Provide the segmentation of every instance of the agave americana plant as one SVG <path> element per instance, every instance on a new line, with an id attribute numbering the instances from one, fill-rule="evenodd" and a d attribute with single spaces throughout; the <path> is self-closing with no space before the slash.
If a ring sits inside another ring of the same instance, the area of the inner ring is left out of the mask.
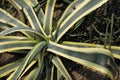
<path id="1" fill-rule="evenodd" d="M 71 60 L 75 62 L 83 65 L 107 75 L 113 80 L 116 72 L 116 65 L 114 59 L 113 53 L 110 51 L 103 48 L 98 48 L 94 46 L 84 45 L 89 47 L 87 48 L 81 47 L 80 43 L 74 42 L 66 42 L 61 39 L 66 33 L 66 32 L 72 28 L 74 28 L 74 26 L 78 21 L 91 12 L 106 2 L 108 1 L 106 0 L 75 0 L 69 4 L 69 5 L 63 13 L 61 17 L 57 20 L 55 24 L 53 24 L 53 15 L 55 4 L 57 0 L 47 0 L 45 4 L 46 4 L 45 10 L 43 10 L 41 3 L 40 3 L 36 0 L 7 0 L 14 5 L 17 9 L 18 11 L 22 11 L 25 15 L 30 24 L 30 26 L 25 24 L 25 22 L 17 19 L 8 13 L 4 10 L 0 8 L 0 23 L 2 23 L 0 27 L 0 28 L 5 29 L 4 30 L 0 32 L 0 53 L 4 54 L 4 52 L 11 52 L 17 54 L 23 54 L 27 55 L 25 57 L 11 63 L 4 65 L 0 67 L 0 78 L 5 77 L 3 76 L 8 76 L 7 80 L 17 80 L 23 78 L 26 80 L 42 80 L 43 76 L 44 73 L 45 75 L 46 80 L 64 80 L 62 79 L 68 80 L 72 80 L 72 78 L 65 67 L 61 59 L 61 57 Z M 14 35 L 15 32 L 18 32 L 22 34 L 22 36 L 18 35 Z M 112 50 L 116 50 L 116 48 L 114 49 Z"/>

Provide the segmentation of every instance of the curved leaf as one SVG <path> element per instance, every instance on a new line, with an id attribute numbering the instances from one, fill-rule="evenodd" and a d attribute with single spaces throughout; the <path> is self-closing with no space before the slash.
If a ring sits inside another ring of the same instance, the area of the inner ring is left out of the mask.
<path id="1" fill-rule="evenodd" d="M 20 64 L 21 59 L 19 60 L 18 60 L 14 62 L 7 64 L 1 67 L 0 68 L 0 78 L 6 76 L 17 69 L 19 64 Z"/>
<path id="2" fill-rule="evenodd" d="M 85 48 L 92 48 L 90 47 L 99 48 L 104 48 L 104 47 L 104 45 L 96 44 L 85 43 L 75 42 L 64 41 L 62 44 L 70 46 L 80 47 Z M 115 58 L 120 59 L 120 47 L 116 46 L 111 46 L 111 49 L 110 49 L 112 53 Z M 109 49 L 109 45 L 108 47 L 107 44 L 105 48 L 108 49 Z"/>
<path id="3" fill-rule="evenodd" d="M 43 26 L 44 20 L 44 13 L 42 7 L 41 9 L 42 5 L 43 4 L 41 4 L 36 0 L 27 0 L 30 1 L 31 4 L 35 10 L 36 14 L 38 17 L 39 21 L 41 24 L 41 26 Z"/>
<path id="4" fill-rule="evenodd" d="M 65 78 L 67 80 L 72 80 L 72 79 L 67 70 L 63 64 L 59 57 L 55 56 L 53 56 L 52 61 L 53 63 L 62 74 Z"/>
<path id="5" fill-rule="evenodd" d="M 22 73 L 20 77 L 20 78 L 23 77 L 24 74 L 34 65 L 37 61 L 38 60 L 33 60 L 26 68 Z"/>
<path id="6" fill-rule="evenodd" d="M 6 29 L 7 29 L 11 27 L 2 23 L 0 23 L 0 32 Z"/>
<path id="7" fill-rule="evenodd" d="M 58 33 L 61 23 L 64 22 L 65 19 L 73 12 L 74 12 L 77 6 L 80 5 L 77 9 L 77 10 L 80 9 L 87 4 L 90 0 L 74 0 L 66 9 L 58 21 L 56 30 L 55 30 L 53 34 L 54 34 L 54 38 L 57 38 L 58 37 Z M 69 22 L 69 24 L 70 24 L 70 23 Z"/>
<path id="8" fill-rule="evenodd" d="M 58 22 L 57 26 L 61 26 L 60 25 L 71 13 L 75 10 L 76 6 L 81 5 L 79 8 L 81 8 L 89 2 L 91 0 L 74 0 L 65 10 L 60 19 Z"/>
<path id="9" fill-rule="evenodd" d="M 31 62 L 41 50 L 45 47 L 46 43 L 45 42 L 41 42 L 39 43 L 33 47 L 33 48 L 26 56 L 22 62 L 19 67 L 16 71 L 12 77 L 12 80 L 14 80 L 19 79 L 19 78 L 26 67 L 27 65 L 31 63 Z"/>
<path id="10" fill-rule="evenodd" d="M 27 31 L 31 33 L 32 35 L 32 33 L 36 34 L 37 37 L 37 34 L 40 38 L 38 39 L 42 40 L 46 40 L 45 39 L 41 33 L 37 32 L 37 31 L 30 28 L 20 27 L 14 27 L 9 29 L 8 29 L 1 32 L 0 35 L 0 36 L 4 36 L 14 32 L 21 31 Z M 35 36 L 34 34 L 34 36 L 33 39 Z"/>
<path id="11" fill-rule="evenodd" d="M 28 40 L 25 40 L 21 41 L 13 41 L 1 42 L 0 45 L 0 53 L 7 52 L 9 52 L 19 50 L 23 50 L 32 49 L 33 47 L 37 42 L 38 41 Z"/>
<path id="12" fill-rule="evenodd" d="M 54 8 L 56 1 L 57 0 L 47 0 L 46 9 L 45 10 L 44 23 L 43 27 L 45 31 L 48 35 L 51 34 L 52 30 L 52 21 Z"/>
<path id="13" fill-rule="evenodd" d="M 113 57 L 110 51 L 100 48 L 81 48 L 69 46 L 61 45 L 53 42 L 49 42 L 51 43 L 48 45 L 48 47 L 47 51 L 53 52 L 55 54 L 66 58 L 81 64 L 93 69 L 101 72 L 108 75 L 112 80 L 114 76 L 115 76 L 116 70 L 116 65 L 114 61 Z"/>
<path id="14" fill-rule="evenodd" d="M 32 28 L 35 30 L 39 31 L 41 33 L 45 36 L 46 36 L 46 34 L 43 29 L 40 23 L 36 14 L 34 10 L 28 0 L 28 3 L 27 0 L 21 0 L 23 1 L 19 0 L 14 0 L 13 2 L 17 3 L 18 6 L 21 6 L 24 12 L 30 23 Z"/>
<path id="15" fill-rule="evenodd" d="M 76 9 L 62 22 L 60 26 L 58 31 L 57 32 L 57 37 L 56 42 L 58 42 L 65 33 L 72 27 L 73 27 L 74 24 L 79 20 L 94 10 L 99 7 L 106 2 L 108 1 L 106 0 L 91 0 L 87 3 L 87 2 L 86 0 L 85 4 L 86 2 L 87 4 L 83 6 L 82 7 L 81 9 L 81 5 L 83 4 L 78 4 L 80 5 L 76 6 Z"/>
<path id="16" fill-rule="evenodd" d="M 14 41 L 26 40 L 30 40 L 30 38 L 23 37 L 17 36 L 0 36 L 0 42 L 1 42 Z"/>
<path id="17" fill-rule="evenodd" d="M 24 80 L 34 80 L 34 76 L 38 70 L 38 68 L 33 69 L 27 76 L 26 76 Z"/>
<path id="18" fill-rule="evenodd" d="M 8 2 L 12 4 L 17 11 L 20 16 L 20 20 L 25 23 L 25 17 L 23 13 L 12 1 L 13 0 L 8 0 Z"/>
<path id="19" fill-rule="evenodd" d="M 23 27 L 29 27 L 17 19 L 15 18 L 4 10 L 0 8 L 0 22 L 6 24 L 8 24 L 14 27 L 20 26 Z M 31 35 L 29 33 L 23 32 L 26 36 L 31 37 Z M 4 17 L 3 18 L 3 16 L 4 16 Z"/>

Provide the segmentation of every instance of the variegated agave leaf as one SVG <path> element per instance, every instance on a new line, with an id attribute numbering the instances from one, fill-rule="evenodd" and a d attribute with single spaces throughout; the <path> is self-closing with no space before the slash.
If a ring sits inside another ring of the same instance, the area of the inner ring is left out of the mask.
<path id="1" fill-rule="evenodd" d="M 23 78 L 23 76 L 25 76 L 25 80 L 42 80 L 43 78 L 42 74 L 46 74 L 46 79 L 49 80 L 54 80 L 54 75 L 55 77 L 56 75 L 57 79 L 61 79 L 72 80 L 72 78 L 65 67 L 60 57 L 61 56 L 65 58 L 86 66 L 93 69 L 101 72 L 107 75 L 113 80 L 116 72 L 116 65 L 114 60 L 113 55 L 110 51 L 102 48 L 86 48 L 76 47 L 75 45 L 68 43 L 62 42 L 61 44 L 61 39 L 63 35 L 79 21 L 85 16 L 91 12 L 99 7 L 106 2 L 108 1 L 106 0 L 75 0 L 69 4 L 69 5 L 63 13 L 61 17 L 57 21 L 56 25 L 53 25 L 53 18 L 54 8 L 57 1 L 58 0 L 44 0 L 41 3 L 36 0 L 7 0 L 14 6 L 18 9 L 17 10 L 23 11 L 26 17 L 30 24 L 30 26 L 27 25 L 23 22 L 19 20 L 12 16 L 4 10 L 0 8 L 0 22 L 10 26 L 0 26 L 0 28 L 4 28 L 6 30 L 3 30 L 0 34 L 0 53 L 4 54 L 4 52 L 13 52 L 17 54 L 19 53 L 24 54 L 22 53 L 26 54 L 26 56 L 16 64 L 16 62 L 10 63 L 1 67 L 0 68 L 0 73 L 1 73 L 0 77 L 3 77 L 9 74 L 8 80 L 15 80 Z M 24 34 L 24 36 L 17 36 L 10 34 L 13 33 L 18 32 L 22 34 Z M 45 10 L 43 10 L 42 5 L 46 3 Z M 54 73 L 56 70 L 57 69 L 57 73 Z M 44 73 L 44 68 L 46 72 Z"/>

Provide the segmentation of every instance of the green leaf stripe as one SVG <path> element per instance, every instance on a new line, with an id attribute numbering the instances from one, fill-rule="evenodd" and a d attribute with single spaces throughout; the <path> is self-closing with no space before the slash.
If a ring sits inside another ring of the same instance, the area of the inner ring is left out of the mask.
<path id="1" fill-rule="evenodd" d="M 4 10 L 0 8 L 0 22 L 7 24 L 8 24 L 15 27 L 16 26 L 29 27 L 17 19 L 15 18 L 7 12 Z M 3 18 L 3 16 L 4 16 L 4 17 Z"/>
<path id="2" fill-rule="evenodd" d="M 16 71 L 14 75 L 12 76 L 12 80 L 14 80 L 19 79 L 19 78 L 23 71 L 26 67 L 27 65 L 31 63 L 31 61 L 35 58 L 38 53 L 40 53 L 41 50 L 45 47 L 46 43 L 47 42 L 41 42 L 39 43 L 33 47 L 33 48 L 26 56 L 22 62 L 19 67 Z"/>
<path id="3" fill-rule="evenodd" d="M 58 26 L 60 26 L 61 22 L 65 20 L 67 16 L 68 16 L 75 10 L 73 9 L 77 7 L 75 6 L 82 5 L 78 8 L 82 8 L 86 3 L 87 5 L 87 2 L 91 1 L 89 0 L 74 0 L 65 10 L 60 19 L 57 25 Z"/>
<path id="4" fill-rule="evenodd" d="M 41 26 L 43 26 L 44 20 L 44 13 L 42 7 L 41 9 L 42 4 L 41 4 L 36 0 L 28 0 L 31 5 L 34 9 L 36 13 L 36 14 L 38 17 L 39 21 L 41 24 Z M 39 4 L 39 5 L 38 6 L 38 4 Z"/>
<path id="5" fill-rule="evenodd" d="M 27 40 L 25 41 L 13 41 L 1 42 L 0 45 L 0 53 L 6 52 L 10 51 L 9 52 L 11 51 L 22 50 L 32 49 L 33 47 L 37 42 L 38 41 L 33 41 Z"/>
<path id="6" fill-rule="evenodd" d="M 116 65 L 112 56 L 111 52 L 107 50 L 100 48 L 81 48 L 73 47 L 62 45 L 52 42 L 51 41 L 48 47 L 47 51 L 53 52 L 53 53 L 66 58 L 81 64 L 93 69 L 101 72 L 110 76 L 111 79 L 113 79 L 113 75 L 115 75 L 116 68 L 115 64 Z"/>
<path id="7" fill-rule="evenodd" d="M 28 28 L 17 26 L 19 27 L 15 27 L 2 31 L 0 34 L 0 36 L 4 36 L 9 34 L 12 33 L 20 31 L 26 31 L 36 34 L 37 37 L 37 35 L 41 38 L 39 39 L 45 40 L 44 36 L 40 33 L 37 31 L 30 28 Z M 34 36 L 35 38 L 35 35 Z"/>
<path id="8" fill-rule="evenodd" d="M 70 14 L 76 10 L 79 10 L 80 9 L 90 1 L 91 0 L 76 0 L 72 2 L 66 9 L 59 20 L 57 24 L 57 30 L 55 30 L 55 32 L 53 34 L 55 38 L 60 37 L 59 35 L 58 37 L 58 33 L 60 27 L 61 29 L 61 23 L 64 22 L 65 19 L 70 15 L 72 15 Z M 79 4 L 80 6 L 77 8 L 76 8 Z M 70 23 L 69 22 L 69 24 L 70 24 Z M 57 39 L 57 41 L 58 41 L 58 40 Z"/>
<path id="9" fill-rule="evenodd" d="M 104 45 L 96 44 L 85 43 L 75 42 L 64 41 L 62 44 L 70 46 L 80 47 L 78 48 L 82 47 L 83 48 L 88 48 L 92 47 L 97 48 L 104 48 Z M 110 49 L 114 57 L 120 59 L 120 47 L 116 46 L 111 46 L 111 49 Z M 106 46 L 106 49 L 109 49 L 109 46 Z"/>
<path id="10" fill-rule="evenodd" d="M 38 68 L 33 69 L 27 76 L 26 76 L 24 80 L 35 80 L 34 77 L 34 76 L 38 70 Z"/>
<path id="11" fill-rule="evenodd" d="M 37 60 L 33 60 L 26 68 L 22 74 L 21 74 L 20 78 L 22 78 L 25 73 L 37 62 Z"/>
<path id="12" fill-rule="evenodd" d="M 44 23 L 43 28 L 44 28 L 46 33 L 49 34 L 51 34 L 52 30 L 52 21 L 54 8 L 56 1 L 57 0 L 47 0 L 47 2 L 45 14 Z"/>
<path id="13" fill-rule="evenodd" d="M 8 24 L 14 27 L 20 26 L 23 27 L 29 27 L 17 19 L 15 18 L 4 10 L 0 8 L 0 22 L 3 23 Z M 31 37 L 31 35 L 29 33 L 23 32 L 26 36 Z M 3 18 L 3 16 L 4 16 L 4 17 Z"/>
<path id="14" fill-rule="evenodd" d="M 21 59 L 19 60 L 18 60 L 14 62 L 7 64 L 1 67 L 0 68 L 0 78 L 6 76 L 17 69 L 19 64 L 20 64 Z"/>
<path id="15" fill-rule="evenodd" d="M 26 40 L 30 40 L 30 38 L 23 37 L 17 36 L 0 36 L 0 42 L 1 42 L 14 41 Z"/>
<path id="16" fill-rule="evenodd" d="M 2 23 L 0 23 L 0 27 L 1 31 L 0 32 L 3 30 L 10 28 L 11 27 Z"/>
<path id="17" fill-rule="evenodd" d="M 9 3 L 12 4 L 17 11 L 20 16 L 20 20 L 23 22 L 25 22 L 25 17 L 23 13 L 18 7 L 19 6 L 15 6 L 17 5 L 12 1 L 14 0 L 8 0 Z"/>
<path id="18" fill-rule="evenodd" d="M 28 0 L 21 0 L 23 1 L 19 0 L 14 0 L 14 2 L 15 2 L 20 6 L 21 6 L 24 12 L 30 23 L 32 28 L 35 30 L 39 31 L 40 32 L 44 35 L 46 36 L 46 34 L 42 28 L 41 24 L 40 24 L 36 14 L 34 10 L 30 4 L 28 4 L 30 3 L 26 1 Z"/>
<path id="19" fill-rule="evenodd" d="M 84 5 L 85 4 L 87 3 L 87 5 L 86 5 L 81 8 L 81 6 L 84 4 L 78 4 L 80 5 L 76 6 L 76 8 L 73 13 L 72 13 L 61 23 L 59 31 L 57 33 L 58 36 L 56 41 L 58 42 L 63 35 L 78 21 L 85 16 L 94 10 L 99 7 L 107 1 L 108 0 L 92 0 L 88 1 L 85 1 Z"/>
<path id="20" fill-rule="evenodd" d="M 72 80 L 72 79 L 67 70 L 64 66 L 62 62 L 58 56 L 53 56 L 52 60 L 53 64 L 58 68 L 56 69 L 60 69 L 59 70 L 66 79 L 67 80 Z"/>

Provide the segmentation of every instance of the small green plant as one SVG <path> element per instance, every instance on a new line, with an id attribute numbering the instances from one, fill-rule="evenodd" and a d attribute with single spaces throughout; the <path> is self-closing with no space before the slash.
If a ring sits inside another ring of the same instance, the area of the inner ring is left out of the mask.
<path id="1" fill-rule="evenodd" d="M 5 65 L 1 67 L 0 68 L 0 78 L 9 75 L 7 79 L 10 80 L 17 80 L 22 78 L 25 76 L 24 80 L 43 80 L 43 74 L 45 74 L 45 76 L 46 80 L 64 80 L 64 79 L 68 80 L 72 80 L 72 77 L 70 76 L 61 59 L 61 57 L 68 59 L 98 71 L 107 75 L 113 80 L 116 72 L 116 65 L 114 61 L 114 57 L 111 51 L 107 50 L 102 47 L 103 48 L 97 48 L 96 46 L 86 45 L 84 45 L 89 47 L 87 48 L 81 48 L 81 47 L 80 43 L 74 42 L 66 42 L 61 40 L 62 36 L 66 34 L 66 33 L 69 29 L 74 28 L 74 25 L 82 18 L 106 2 L 108 1 L 106 0 L 74 0 L 66 9 L 60 18 L 60 19 L 57 20 L 55 24 L 53 24 L 53 14 L 56 1 L 57 0 L 48 0 L 46 1 L 46 5 L 45 12 L 42 8 L 40 3 L 36 0 L 7 0 L 11 3 L 16 7 L 18 11 L 23 11 L 27 18 L 30 24 L 30 26 L 27 25 L 23 22 L 15 18 L 8 13 L 4 10 L 0 8 L 0 20 L 1 24 L 0 28 L 4 29 L 0 34 L 0 53 L 4 54 L 4 52 L 11 52 L 17 54 L 25 54 L 27 55 L 23 58 L 19 60 Z M 22 34 L 22 36 L 13 34 L 16 32 L 18 32 Z M 115 49 L 112 50 L 116 50 L 116 47 Z M 82 46 L 84 46 L 83 43 Z"/>

